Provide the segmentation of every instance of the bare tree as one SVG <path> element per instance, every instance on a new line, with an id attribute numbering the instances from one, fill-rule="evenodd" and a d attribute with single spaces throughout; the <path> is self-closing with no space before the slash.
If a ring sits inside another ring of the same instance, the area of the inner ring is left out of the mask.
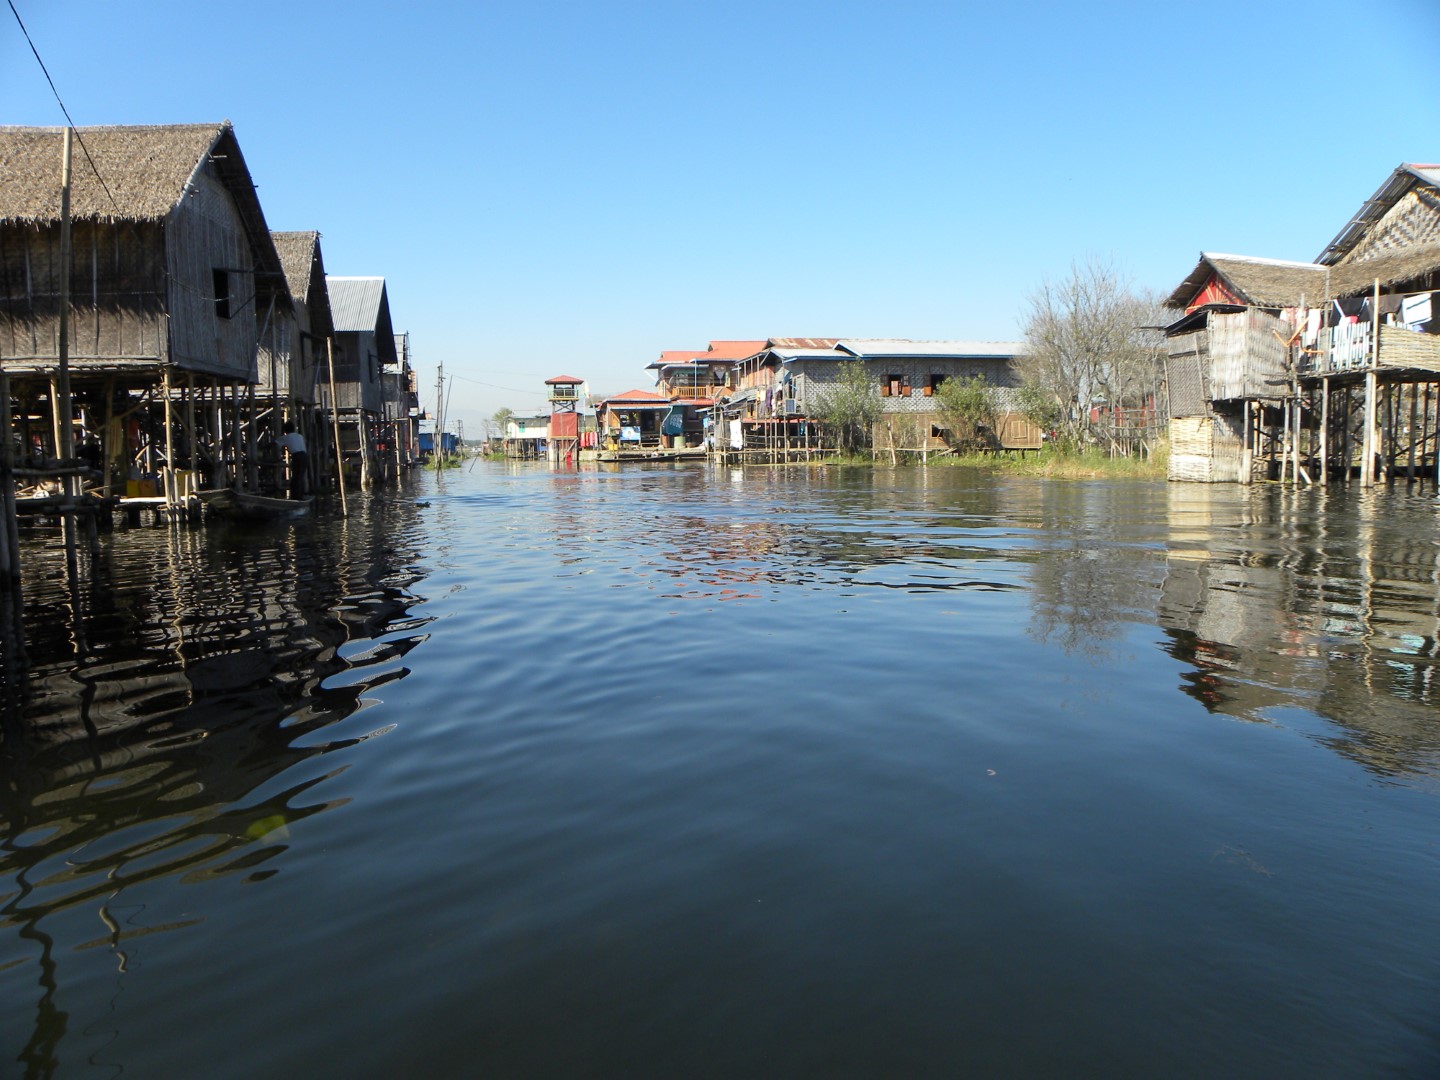
<path id="1" fill-rule="evenodd" d="M 1163 350 L 1158 332 L 1151 328 L 1163 321 L 1154 296 L 1135 292 L 1114 265 L 1093 257 L 1071 266 L 1070 276 L 1059 282 L 1045 281 L 1029 298 L 1030 310 L 1025 329 L 1028 353 L 1017 361 L 1017 370 L 1028 385 L 1049 396 L 1058 407 L 1057 428 L 1062 441 L 1073 446 L 1102 441 L 1115 453 L 1134 449 L 1134 433 L 1144 427 L 1140 442 L 1147 444 L 1155 426 L 1156 396 L 1162 381 L 1159 359 Z M 1150 417 L 1148 424 L 1131 423 Z"/>

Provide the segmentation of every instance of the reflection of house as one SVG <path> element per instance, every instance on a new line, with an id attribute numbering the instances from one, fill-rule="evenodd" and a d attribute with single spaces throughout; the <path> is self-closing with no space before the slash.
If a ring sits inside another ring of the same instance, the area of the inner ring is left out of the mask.
<path id="1" fill-rule="evenodd" d="M 1349 502 L 1318 504 L 1313 514 L 1294 516 L 1287 502 L 1224 495 L 1222 489 L 1172 484 L 1165 578 L 1157 598 L 1157 623 L 1169 635 L 1168 652 L 1191 668 L 1182 677 L 1182 688 L 1213 711 L 1263 723 L 1279 710 L 1300 709 L 1320 715 L 1335 726 L 1323 741 L 1368 767 L 1387 774 L 1434 769 L 1440 762 L 1439 686 L 1433 679 L 1440 638 L 1434 591 L 1435 552 L 1415 528 L 1422 516 L 1356 517 Z"/>

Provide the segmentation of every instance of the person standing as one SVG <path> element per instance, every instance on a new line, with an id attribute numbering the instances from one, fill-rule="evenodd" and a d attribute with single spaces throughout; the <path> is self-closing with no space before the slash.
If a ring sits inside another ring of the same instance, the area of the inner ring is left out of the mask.
<path id="1" fill-rule="evenodd" d="M 284 432 L 276 441 L 276 446 L 288 454 L 290 467 L 289 482 L 290 497 L 296 500 L 304 496 L 307 487 L 308 459 L 306 443 L 303 435 L 295 431 L 294 424 L 287 421 L 284 426 Z"/>

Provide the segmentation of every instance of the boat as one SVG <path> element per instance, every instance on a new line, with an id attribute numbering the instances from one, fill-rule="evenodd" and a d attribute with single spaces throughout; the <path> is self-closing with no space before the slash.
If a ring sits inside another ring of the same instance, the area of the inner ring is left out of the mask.
<path id="1" fill-rule="evenodd" d="M 253 521 L 276 520 L 297 517 L 309 511 L 313 503 L 313 496 L 297 499 L 261 495 L 229 488 L 201 490 L 198 495 L 208 511 L 228 519 Z"/>

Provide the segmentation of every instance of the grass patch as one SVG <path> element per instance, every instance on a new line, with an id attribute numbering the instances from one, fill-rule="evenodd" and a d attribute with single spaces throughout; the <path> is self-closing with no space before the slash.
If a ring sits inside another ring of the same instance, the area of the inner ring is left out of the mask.
<path id="1" fill-rule="evenodd" d="M 1005 451 L 931 457 L 931 465 L 988 469 L 1010 473 L 1060 479 L 1164 479 L 1167 474 L 1168 446 L 1163 444 L 1149 457 L 1114 457 L 1092 448 L 1072 453 L 1049 448 L 1031 452 Z"/>
<path id="2" fill-rule="evenodd" d="M 1142 480 L 1165 479 L 1167 475 L 1168 444 L 1163 443 L 1148 457 L 1112 457 L 1098 450 L 1073 451 L 1067 452 L 1048 447 L 1038 451 L 1004 451 L 930 455 L 928 465 L 934 467 L 983 469 L 1013 474 L 1059 479 L 1131 479 Z M 829 465 L 873 467 L 890 465 L 888 451 L 873 457 L 868 451 L 835 455 L 823 459 L 823 464 Z M 919 454 L 902 454 L 899 461 L 902 466 L 922 464 Z"/>

